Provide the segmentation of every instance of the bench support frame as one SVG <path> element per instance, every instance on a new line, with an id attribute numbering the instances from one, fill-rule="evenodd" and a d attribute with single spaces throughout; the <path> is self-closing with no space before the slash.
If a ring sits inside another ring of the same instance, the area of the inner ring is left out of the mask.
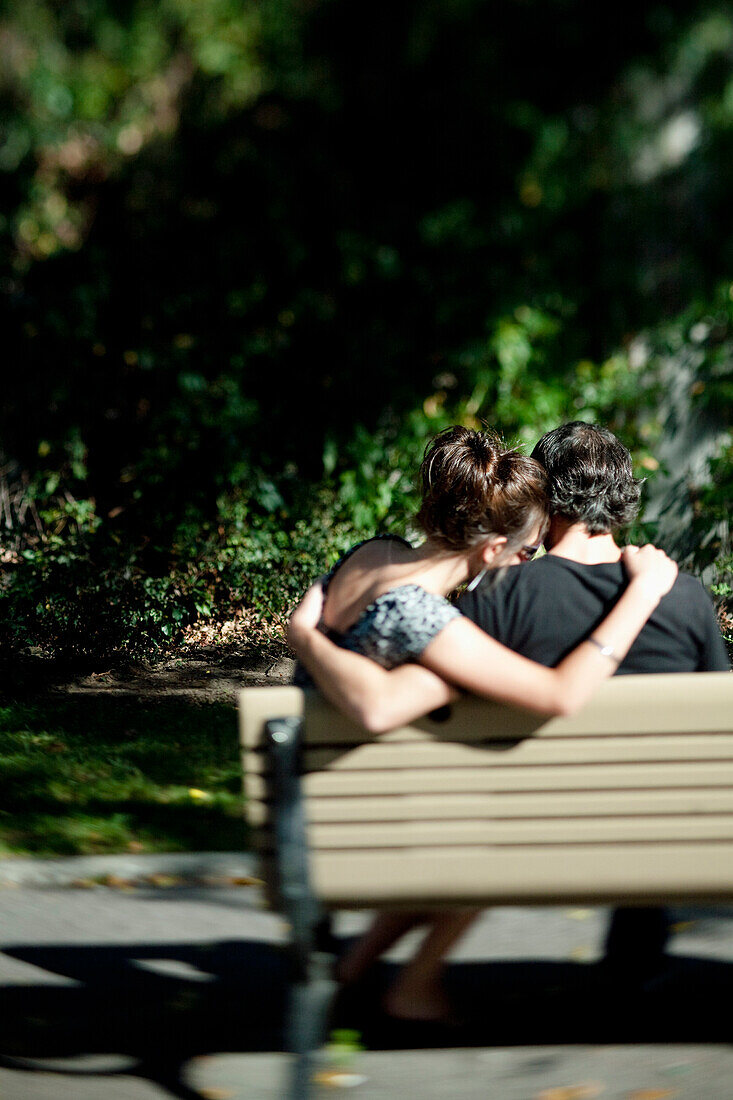
<path id="1" fill-rule="evenodd" d="M 272 808 L 276 845 L 276 869 L 278 889 L 284 914 L 290 925 L 291 935 L 290 947 L 291 980 L 285 1030 L 286 1047 L 295 1055 L 289 1093 L 290 1100 L 304 1100 L 308 1097 L 315 1068 L 314 1056 L 324 1039 L 328 1007 L 334 991 L 329 953 L 321 949 L 320 937 L 328 918 L 314 894 L 309 876 L 307 844 L 301 785 L 300 751 L 303 720 L 293 717 L 269 720 L 265 725 L 265 740 L 272 771 L 273 804 Z"/>

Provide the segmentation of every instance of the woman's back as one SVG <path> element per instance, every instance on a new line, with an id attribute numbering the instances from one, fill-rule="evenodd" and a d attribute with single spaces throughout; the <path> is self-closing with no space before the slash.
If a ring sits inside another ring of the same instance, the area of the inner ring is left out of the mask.
<path id="1" fill-rule="evenodd" d="M 385 537 L 370 540 L 356 547 L 338 562 L 327 578 L 325 607 L 322 622 L 329 636 L 341 646 L 368 656 L 384 667 L 390 668 L 418 658 L 432 638 L 460 613 L 443 597 L 423 587 L 418 581 L 430 572 L 421 553 L 399 538 Z"/>
<path id="2" fill-rule="evenodd" d="M 355 546 L 340 559 L 329 573 L 325 583 L 325 597 L 323 623 L 329 631 L 344 635 L 375 599 L 387 591 L 402 584 L 413 582 L 415 571 L 415 551 L 407 541 L 397 536 L 377 536 Z"/>

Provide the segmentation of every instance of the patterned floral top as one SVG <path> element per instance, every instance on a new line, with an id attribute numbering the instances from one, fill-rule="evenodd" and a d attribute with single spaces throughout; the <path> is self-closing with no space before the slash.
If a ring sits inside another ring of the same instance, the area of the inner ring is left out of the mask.
<path id="1" fill-rule="evenodd" d="M 460 612 L 443 597 L 429 592 L 416 584 L 402 584 L 381 594 L 364 610 L 356 621 L 342 634 L 322 626 L 323 632 L 334 642 L 344 648 L 365 655 L 387 669 L 418 659 L 431 640 L 452 620 L 460 617 Z M 334 574 L 354 552 L 371 540 L 366 540 L 351 549 L 336 563 L 324 582 L 325 591 Z M 296 673 L 296 683 L 304 685 L 310 682 L 300 666 Z M 377 538 L 392 538 L 408 546 L 406 540 L 393 536 L 377 536 Z"/>

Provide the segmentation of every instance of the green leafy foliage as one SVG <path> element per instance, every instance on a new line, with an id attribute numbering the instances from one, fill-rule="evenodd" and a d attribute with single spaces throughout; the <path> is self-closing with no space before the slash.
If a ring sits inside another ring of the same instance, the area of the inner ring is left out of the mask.
<path id="1" fill-rule="evenodd" d="M 495 5 L 444 0 L 400 12 L 351 0 L 139 0 L 121 5 L 105 0 L 18 0 L 0 14 L 0 314 L 7 381 L 0 421 L 1 621 L 6 646 L 81 655 L 150 651 L 178 640 L 195 619 L 253 611 L 253 644 L 270 645 L 292 600 L 351 542 L 380 528 L 411 533 L 415 472 L 428 437 L 452 422 L 495 426 L 509 442 L 529 446 L 545 430 L 568 418 L 601 419 L 629 443 L 651 496 L 670 474 L 664 445 L 702 408 L 711 423 L 708 465 L 689 490 L 698 551 L 691 560 L 723 591 L 728 575 L 731 452 L 721 432 L 731 412 L 730 303 L 733 239 L 727 230 L 731 176 L 730 12 L 672 0 L 619 15 L 578 1 Z M 689 402 L 669 403 L 670 378 L 690 376 Z"/>
<path id="2" fill-rule="evenodd" d="M 94 655 L 101 659 L 116 650 L 132 655 L 152 650 L 178 637 L 183 627 L 198 617 L 211 613 L 211 585 L 207 577 L 193 566 L 165 577 L 150 577 L 137 568 L 123 568 L 114 555 L 102 568 L 93 559 L 90 547 L 78 542 L 73 544 L 57 537 L 35 549 L 24 551 L 21 565 L 12 570 L 0 597 L 0 610 L 7 627 L 5 645 L 19 650 L 33 645 L 45 653 L 61 652 L 69 656 Z"/>

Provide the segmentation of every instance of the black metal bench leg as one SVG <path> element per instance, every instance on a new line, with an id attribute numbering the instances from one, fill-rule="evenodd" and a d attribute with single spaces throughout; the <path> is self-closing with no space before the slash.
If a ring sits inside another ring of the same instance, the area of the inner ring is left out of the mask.
<path id="1" fill-rule="evenodd" d="M 665 948 L 670 936 L 670 915 L 663 907 L 619 907 L 613 911 L 606 936 L 603 964 L 607 972 L 619 980 L 645 981 L 654 976 L 662 969 L 665 961 Z"/>
<path id="2" fill-rule="evenodd" d="M 286 1024 L 286 1043 L 295 1057 L 288 1097 L 292 1100 L 306 1100 L 310 1094 L 316 1053 L 325 1036 L 326 1016 L 334 985 L 330 977 L 330 960 L 326 953 L 317 949 L 318 932 L 323 923 L 323 912 L 311 888 L 308 871 L 307 846 L 300 784 L 299 749 L 301 722 L 295 718 L 268 721 L 265 731 L 273 775 L 273 812 L 279 892 L 284 912 L 291 925 L 292 978 Z"/>
<path id="3" fill-rule="evenodd" d="M 325 957 L 321 960 L 312 957 L 307 976 L 304 980 L 293 983 L 290 991 L 289 1018 L 287 1022 L 288 1046 L 295 1056 L 293 1065 L 289 1097 L 293 1100 L 305 1100 L 311 1093 L 311 1086 L 316 1066 L 315 1056 L 325 1037 L 326 1021 L 334 986 L 329 974 L 330 966 Z"/>

